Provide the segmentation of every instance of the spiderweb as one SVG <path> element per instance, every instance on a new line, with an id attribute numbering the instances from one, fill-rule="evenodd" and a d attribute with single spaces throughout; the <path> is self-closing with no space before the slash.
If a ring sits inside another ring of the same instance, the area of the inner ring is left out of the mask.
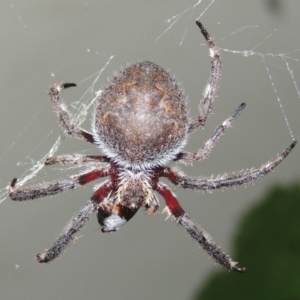
<path id="1" fill-rule="evenodd" d="M 76 122 L 89 131 L 93 103 L 108 77 L 128 63 L 145 60 L 153 61 L 171 71 L 182 84 L 188 97 L 191 116 L 196 115 L 201 94 L 209 75 L 209 57 L 205 43 L 194 22 L 199 17 L 220 48 L 223 62 L 222 76 L 215 106 L 214 115 L 210 117 L 205 130 L 191 136 L 187 149 L 194 152 L 208 138 L 214 128 L 230 115 L 241 102 L 247 102 L 247 108 L 217 146 L 209 159 L 185 170 L 188 174 L 205 176 L 259 165 L 274 157 L 294 140 L 300 137 L 300 49 L 298 13 L 300 6 L 297 1 L 251 1 L 250 5 L 237 1 L 206 0 L 184 1 L 113 1 L 106 3 L 91 0 L 85 2 L 75 1 L 71 4 L 54 1 L 50 4 L 33 1 L 26 3 L 7 1 L 2 3 L 0 28 L 3 38 L 1 81 L 2 99 L 1 103 L 0 200 L 1 227 L 0 288 L 5 299 L 28 298 L 94 298 L 95 294 L 106 299 L 140 299 L 142 294 L 144 299 L 187 299 L 212 266 L 212 262 L 206 260 L 206 255 L 197 249 L 172 222 L 163 222 L 161 216 L 150 218 L 141 213 L 116 234 L 101 235 L 96 220 L 92 219 L 77 246 L 70 245 L 59 263 L 55 262 L 47 266 L 41 266 L 35 262 L 34 256 L 50 245 L 68 220 L 85 202 L 92 193 L 92 186 L 42 201 L 36 200 L 30 205 L 19 205 L 7 199 L 7 187 L 12 178 L 17 177 L 19 185 L 27 185 L 62 178 L 79 171 L 72 167 L 43 167 L 46 157 L 66 153 L 98 154 L 98 150 L 84 142 L 67 139 L 62 135 L 45 92 L 52 83 L 63 81 L 76 82 L 78 87 L 64 92 L 63 96 Z M 299 177 L 299 145 L 278 170 L 252 188 L 208 195 L 176 190 L 179 199 L 186 211 L 209 232 L 225 251 L 230 253 L 230 238 L 239 216 L 268 185 L 278 181 L 285 182 Z"/>

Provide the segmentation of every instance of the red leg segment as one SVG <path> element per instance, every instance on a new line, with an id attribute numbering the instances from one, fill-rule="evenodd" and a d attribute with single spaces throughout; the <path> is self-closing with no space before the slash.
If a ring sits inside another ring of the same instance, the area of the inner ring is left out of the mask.
<path id="1" fill-rule="evenodd" d="M 204 231 L 201 227 L 192 221 L 182 208 L 176 198 L 169 189 L 168 187 L 161 183 L 157 183 L 155 187 L 156 191 L 165 199 L 167 207 L 169 208 L 169 211 L 180 225 L 183 226 L 193 239 L 212 257 L 221 265 L 231 270 L 239 272 L 246 272 L 245 268 L 239 268 L 236 263 L 217 246 L 208 233 Z"/>
<path id="2" fill-rule="evenodd" d="M 181 216 L 185 213 L 184 211 L 175 197 L 171 191 L 164 185 L 160 183 L 158 183 L 156 189 L 159 194 L 165 199 L 167 207 L 169 208 L 171 214 L 176 218 L 180 217 Z"/>

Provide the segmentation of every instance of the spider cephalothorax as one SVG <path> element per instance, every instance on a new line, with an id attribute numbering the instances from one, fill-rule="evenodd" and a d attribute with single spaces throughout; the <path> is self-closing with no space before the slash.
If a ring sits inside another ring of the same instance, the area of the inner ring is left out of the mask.
<path id="1" fill-rule="evenodd" d="M 232 115 L 216 128 L 209 140 L 196 153 L 181 152 L 186 142 L 186 136 L 204 125 L 211 111 L 220 75 L 221 59 L 213 41 L 201 23 L 196 22 L 207 42 L 211 57 L 211 76 L 200 103 L 200 115 L 193 120 L 188 121 L 186 102 L 182 89 L 170 74 L 160 67 L 150 62 L 136 63 L 122 70 L 110 80 L 97 100 L 94 115 L 92 134 L 70 122 L 70 114 L 60 97 L 61 90 L 76 85 L 71 83 L 56 84 L 49 90 L 50 100 L 57 112 L 61 125 L 69 135 L 98 145 L 106 156 L 89 156 L 78 154 L 51 157 L 46 160 L 46 166 L 57 163 L 66 164 L 88 165 L 89 169 L 84 173 L 72 176 L 66 179 L 23 188 L 16 188 L 17 179 L 13 179 L 9 188 L 9 194 L 12 200 L 22 201 L 57 194 L 63 191 L 75 188 L 103 177 L 109 177 L 109 179 L 95 188 L 93 196 L 64 229 L 62 233 L 52 247 L 36 257 L 39 262 L 49 262 L 59 255 L 69 242 L 75 238 L 77 232 L 82 228 L 93 212 L 98 211 L 98 220 L 104 232 L 114 231 L 131 219 L 141 207 L 145 207 L 149 214 L 156 212 L 160 206 L 155 191 L 165 199 L 167 213 L 188 231 L 190 235 L 217 262 L 230 270 L 244 272 L 245 268 L 239 268 L 236 263 L 215 244 L 209 234 L 191 220 L 181 207 L 175 196 L 168 187 L 159 180 L 163 176 L 178 187 L 207 191 L 244 184 L 261 178 L 272 170 L 289 154 L 296 144 L 296 140 L 276 158 L 264 164 L 259 168 L 236 172 L 231 175 L 226 174 L 215 178 L 211 177 L 193 178 L 164 165 L 171 161 L 188 162 L 196 162 L 208 157 L 216 142 L 230 126 L 245 106 L 243 102 Z"/>
<path id="2" fill-rule="evenodd" d="M 109 195 L 99 204 L 98 213 L 98 221 L 103 226 L 102 231 L 105 232 L 115 231 L 133 217 L 140 207 L 145 207 L 149 214 L 154 213 L 158 210 L 159 206 L 158 200 L 152 189 L 152 182 L 153 178 L 150 173 L 143 171 L 133 171 L 127 170 L 112 164 L 110 169 L 115 171 L 116 176 L 112 183 L 114 187 Z"/>

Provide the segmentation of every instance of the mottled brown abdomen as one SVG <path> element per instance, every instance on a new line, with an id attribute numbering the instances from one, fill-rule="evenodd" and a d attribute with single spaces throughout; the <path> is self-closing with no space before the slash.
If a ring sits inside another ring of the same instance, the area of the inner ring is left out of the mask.
<path id="1" fill-rule="evenodd" d="M 134 168 L 144 164 L 142 167 L 147 168 L 147 165 L 159 165 L 173 159 L 177 153 L 181 150 L 185 142 L 188 121 L 187 114 L 186 101 L 182 90 L 174 78 L 169 75 L 164 69 L 150 62 L 143 62 L 134 64 L 124 69 L 111 79 L 109 83 L 105 86 L 101 95 L 97 100 L 96 107 L 94 130 L 94 135 L 100 146 L 107 155 L 125 166 Z"/>

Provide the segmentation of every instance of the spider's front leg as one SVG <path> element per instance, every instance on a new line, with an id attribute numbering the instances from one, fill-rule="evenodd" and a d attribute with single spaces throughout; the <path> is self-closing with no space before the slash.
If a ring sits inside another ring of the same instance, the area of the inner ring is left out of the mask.
<path id="1" fill-rule="evenodd" d="M 193 222 L 185 212 L 180 205 L 176 198 L 173 194 L 168 187 L 161 183 L 158 183 L 155 189 L 165 200 L 169 212 L 181 226 L 183 226 L 193 239 L 194 241 L 198 242 L 201 247 L 212 257 L 213 257 L 216 262 L 230 270 L 233 270 L 239 272 L 245 272 L 247 269 L 237 267 L 237 262 L 235 262 L 218 247 L 214 242 L 208 233 L 204 231 L 201 227 Z"/>
<path id="2" fill-rule="evenodd" d="M 49 99 L 53 105 L 59 117 L 59 121 L 61 125 L 68 135 L 80 139 L 82 139 L 94 144 L 96 143 L 94 139 L 92 134 L 82 129 L 78 126 L 76 124 L 72 124 L 70 118 L 71 120 L 71 115 L 67 108 L 65 103 L 61 100 L 60 95 L 61 91 L 64 89 L 71 87 L 75 87 L 77 85 L 73 83 L 58 83 L 60 84 L 56 84 L 52 87 L 49 89 L 48 93 L 50 97 Z"/>
<path id="3" fill-rule="evenodd" d="M 92 197 L 82 209 L 78 213 L 75 217 L 71 219 L 71 220 L 64 229 L 62 233 L 56 241 L 51 248 L 47 249 L 44 253 L 36 255 L 37 260 L 42 263 L 46 262 L 46 263 L 51 261 L 55 258 L 59 256 L 62 251 L 66 248 L 70 241 L 74 240 L 76 234 L 81 230 L 92 214 L 98 210 L 99 203 L 102 202 L 112 189 L 112 185 L 110 181 L 108 181 L 101 185 L 97 190 Z"/>

